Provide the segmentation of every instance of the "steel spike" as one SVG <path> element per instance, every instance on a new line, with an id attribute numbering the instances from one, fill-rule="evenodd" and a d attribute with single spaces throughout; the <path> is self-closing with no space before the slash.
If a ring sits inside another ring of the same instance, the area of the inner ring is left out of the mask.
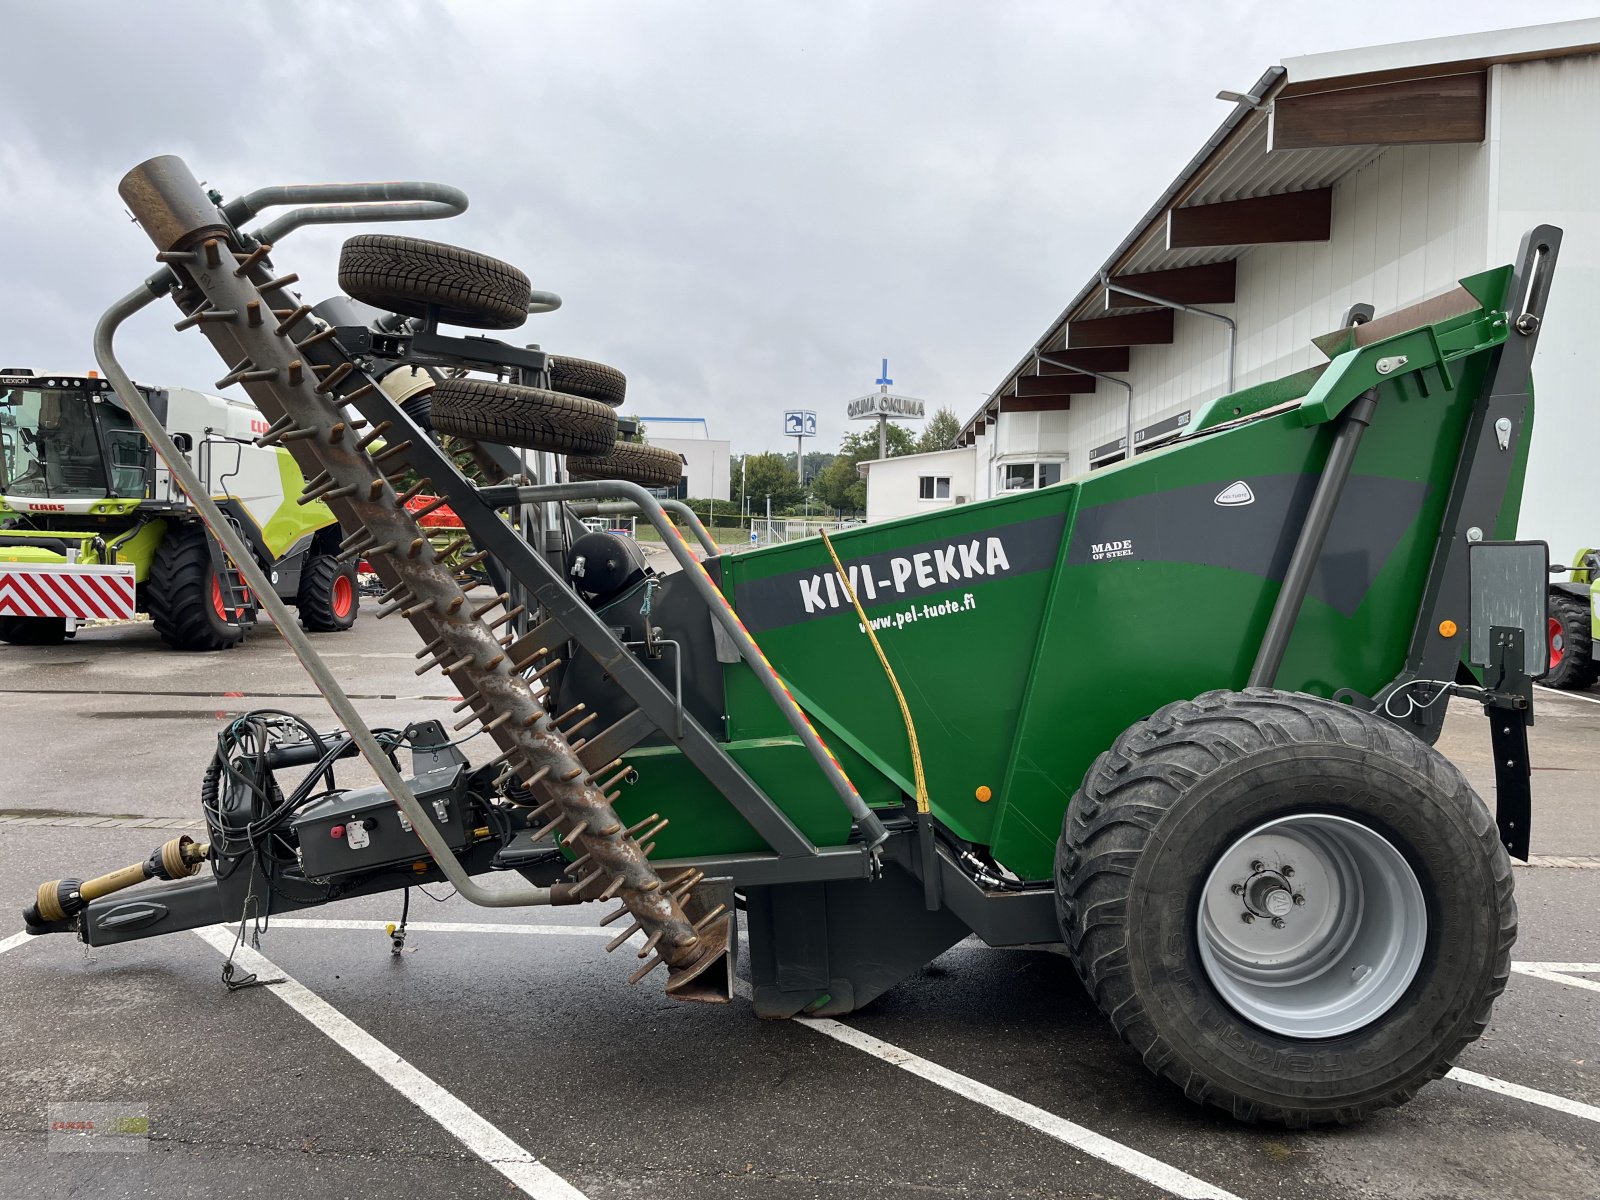
<path id="1" fill-rule="evenodd" d="M 635 920 L 625 931 L 608 942 L 605 948 L 608 953 L 614 951 L 626 942 L 629 938 L 642 929 L 642 925 Z M 625 907 L 621 912 L 628 912 Z"/>
<path id="2" fill-rule="evenodd" d="M 355 370 L 354 366 L 348 361 L 339 365 L 319 383 L 315 390 L 318 395 L 327 395 L 333 392 L 337 385 Z"/>
<path id="3" fill-rule="evenodd" d="M 304 350 L 327 340 L 332 339 L 335 335 L 335 330 L 333 326 L 324 326 L 302 341 L 295 343 L 297 349 Z"/>
<path id="4" fill-rule="evenodd" d="M 596 769 L 586 778 L 585 782 L 591 784 L 595 783 L 598 779 L 600 775 L 609 770 L 622 764 L 622 760 L 617 758 Z"/>
<path id="5" fill-rule="evenodd" d="M 646 940 L 641 950 L 638 952 L 637 957 L 642 960 L 650 956 L 662 939 L 662 933 L 658 931 L 649 936 Z"/>
<path id="6" fill-rule="evenodd" d="M 373 456 L 374 463 L 381 463 L 389 459 L 405 453 L 412 447 L 413 443 L 409 440 L 405 440 L 387 447 L 379 453 Z"/>
<path id="7" fill-rule="evenodd" d="M 651 961 L 631 975 L 628 981 L 629 985 L 635 985 L 666 960 L 658 954 Z"/>
<path id="8" fill-rule="evenodd" d="M 302 304 L 288 312 L 274 329 L 274 333 L 278 336 L 286 336 L 290 329 L 301 320 L 312 313 L 311 305 Z"/>
<path id="9" fill-rule="evenodd" d="M 487 613 L 510 599 L 509 593 L 500 593 L 491 600 L 473 609 L 472 617 L 477 620 Z"/>
<path id="10" fill-rule="evenodd" d="M 561 666 L 564 660 L 560 658 L 555 658 L 534 674 L 527 678 L 527 682 L 531 684 L 536 681 L 540 680 L 560 666 Z"/>
<path id="11" fill-rule="evenodd" d="M 720 903 L 692 926 L 697 933 L 703 930 L 728 911 L 726 904 Z"/>
<path id="12" fill-rule="evenodd" d="M 531 653 L 522 660 L 512 663 L 511 667 L 512 671 L 519 673 L 550 652 L 549 646 L 544 646 Z"/>
<path id="13" fill-rule="evenodd" d="M 273 246 L 268 243 L 261 243 L 253 250 L 242 256 L 236 256 L 239 260 L 234 272 L 235 277 L 242 278 L 246 276 L 253 267 L 269 256 Z"/>
<path id="14" fill-rule="evenodd" d="M 604 927 L 609 926 L 628 914 L 630 910 L 625 905 L 600 919 L 599 926 Z"/>

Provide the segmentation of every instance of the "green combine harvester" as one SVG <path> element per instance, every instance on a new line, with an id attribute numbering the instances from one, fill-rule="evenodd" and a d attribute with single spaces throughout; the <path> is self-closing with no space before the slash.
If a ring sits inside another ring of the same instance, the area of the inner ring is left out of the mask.
<path id="1" fill-rule="evenodd" d="M 0 642 L 37 645 L 61 643 L 86 619 L 126 620 L 144 611 L 163 640 L 176 649 L 212 652 L 239 644 L 259 609 L 252 594 L 105 378 L 0 367 Z M 341 534 L 333 514 L 323 503 L 295 503 L 305 481 L 290 453 L 254 443 L 267 424 L 250 404 L 183 388 L 140 388 L 140 393 L 193 466 L 201 485 L 247 542 L 252 557 L 268 571 L 276 595 L 295 606 L 304 628 L 323 632 L 349 629 L 358 615 L 353 568 L 336 561 Z"/>
<path id="2" fill-rule="evenodd" d="M 264 710 L 227 727 L 201 787 L 208 841 L 179 838 L 113 875 L 41 884 L 26 927 L 107 945 L 448 879 L 469 902 L 498 907 L 614 901 L 615 949 L 638 938 L 637 981 L 664 965 L 669 997 L 730 1000 L 741 909 L 755 1013 L 771 1018 L 856 1011 L 964 938 L 1065 952 L 1102 1009 L 1151 1071 L 1241 1118 L 1302 1125 L 1351 1121 L 1409 1098 L 1481 1034 L 1507 978 L 1517 924 L 1509 857 L 1528 855 L 1531 681 L 1546 671 L 1546 547 L 1513 540 L 1534 415 L 1530 368 L 1561 233 L 1535 228 L 1515 264 L 1475 275 L 1419 312 L 1394 313 L 1320 338 L 1327 365 L 1212 401 L 1174 444 L 1054 487 L 725 557 L 693 517 L 629 480 L 609 405 L 553 387 L 554 355 L 439 327 L 514 328 L 528 311 L 529 281 L 510 264 L 435 242 L 361 234 L 345 244 L 340 285 L 396 320 L 320 322 L 276 263 L 282 237 L 302 223 L 452 215 L 466 198 L 434 183 L 267 188 L 218 204 L 177 158 L 154 158 L 128 173 L 121 194 L 156 247 L 160 270 L 105 315 L 95 339 L 101 369 L 182 482 L 184 467 L 114 355 L 117 327 L 161 296 L 212 341 L 271 424 L 261 441 L 287 450 L 385 586 L 384 608 L 418 630 L 420 669 L 447 673 L 470 744 L 436 721 L 371 731 L 294 624 L 273 613 L 343 725 L 328 731 Z M 1433 746 L 1451 695 L 1483 703 L 1498 773 L 1495 814 Z M 419 486 L 449 504 L 505 588 L 471 594 L 404 505 Z M 682 570 L 658 576 L 627 540 L 584 530 L 582 517 L 628 508 L 660 530 Z M 438 370 L 427 413 L 403 409 L 376 383 L 396 363 Z M 439 445 L 439 437 L 471 438 L 494 470 L 470 484 Z M 358 753 L 378 784 L 340 788 L 331 772 Z M 563 479 L 562 458 L 615 464 L 611 479 Z M 244 224 L 269 204 L 306 205 L 248 233 Z M 201 511 L 236 558 L 239 539 L 202 497 Z M 515 886 L 482 887 L 477 875 L 520 875 Z M 672 518 L 705 550 L 698 562 Z"/>

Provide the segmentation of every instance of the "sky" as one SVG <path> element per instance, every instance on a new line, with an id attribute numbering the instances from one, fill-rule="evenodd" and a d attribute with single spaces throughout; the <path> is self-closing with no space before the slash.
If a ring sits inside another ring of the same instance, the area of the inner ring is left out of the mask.
<path id="1" fill-rule="evenodd" d="M 1283 57 L 1595 15 L 1594 4 L 1342 0 L 1341 4 L 1194 0 L 1185 3 L 988 0 L 586 1 L 248 0 L 5 0 L 6 95 L 0 102 L 0 365 L 79 371 L 93 367 L 89 338 L 100 313 L 153 269 L 153 247 L 126 214 L 115 188 L 125 171 L 152 155 L 175 154 L 227 197 L 272 183 L 424 178 L 463 187 L 472 204 L 461 218 L 380 228 L 455 243 L 509 260 L 566 303 L 502 337 L 616 365 L 629 375 L 628 412 L 647 417 L 700 417 L 738 453 L 793 447 L 780 431 L 785 408 L 819 413 L 818 450 L 865 426 L 845 420 L 846 401 L 871 390 L 885 356 L 897 391 L 969 416 L 1229 113 L 1217 90 L 1245 91 Z M 150 309 L 123 329 L 121 357 L 141 382 L 210 389 L 225 371 L 198 333 L 174 334 L 166 311 Z M 309 301 L 335 293 L 338 246 L 353 228 L 302 229 L 280 244 L 274 263 L 300 274 Z"/>

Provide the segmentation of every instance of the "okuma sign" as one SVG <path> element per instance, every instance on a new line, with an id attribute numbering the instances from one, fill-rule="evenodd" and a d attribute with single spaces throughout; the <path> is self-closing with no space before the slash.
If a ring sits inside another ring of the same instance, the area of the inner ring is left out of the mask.
<path id="1" fill-rule="evenodd" d="M 865 419 L 883 417 L 914 419 L 922 419 L 925 414 L 923 400 L 894 394 L 883 391 L 859 397 L 848 402 L 847 412 L 849 419 Z"/>

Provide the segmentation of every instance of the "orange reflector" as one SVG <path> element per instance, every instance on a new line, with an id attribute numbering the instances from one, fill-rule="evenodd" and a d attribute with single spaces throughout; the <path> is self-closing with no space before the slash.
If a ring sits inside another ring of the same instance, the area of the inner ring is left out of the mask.
<path id="1" fill-rule="evenodd" d="M 1441 622 L 1438 628 L 1441 636 L 1447 638 L 1451 638 L 1457 635 L 1458 627 L 1454 621 L 1446 619 Z"/>
<path id="2" fill-rule="evenodd" d="M 98 372 L 94 370 L 90 370 L 86 373 L 88 378 L 99 378 Z"/>
<path id="3" fill-rule="evenodd" d="M 981 803 L 988 803 L 992 798 L 992 790 L 986 785 L 977 787 L 975 794 L 977 800 Z"/>

